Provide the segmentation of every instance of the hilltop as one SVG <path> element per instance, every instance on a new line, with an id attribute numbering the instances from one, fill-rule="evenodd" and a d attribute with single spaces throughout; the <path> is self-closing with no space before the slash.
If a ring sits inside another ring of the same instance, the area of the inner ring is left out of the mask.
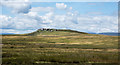
<path id="1" fill-rule="evenodd" d="M 43 35 L 66 35 L 64 36 L 71 34 L 88 34 L 88 33 L 76 31 L 75 30 L 63 29 L 51 29 L 41 28 L 43 29 L 38 29 L 37 31 L 30 33 L 24 35 L 30 36 L 34 36 Z"/>

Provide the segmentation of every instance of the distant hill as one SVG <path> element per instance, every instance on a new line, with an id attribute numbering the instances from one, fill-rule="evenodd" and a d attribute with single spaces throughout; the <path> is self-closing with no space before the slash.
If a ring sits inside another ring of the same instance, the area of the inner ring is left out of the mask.
<path id="1" fill-rule="evenodd" d="M 104 35 L 116 36 L 120 36 L 120 33 L 108 32 L 104 33 L 98 33 Z"/>
<path id="2" fill-rule="evenodd" d="M 0 33 L 0 35 L 13 35 L 15 33 Z"/>

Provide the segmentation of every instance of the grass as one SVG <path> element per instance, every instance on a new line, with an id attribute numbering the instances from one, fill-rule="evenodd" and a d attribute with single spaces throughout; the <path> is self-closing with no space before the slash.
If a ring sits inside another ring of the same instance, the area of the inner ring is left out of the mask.
<path id="1" fill-rule="evenodd" d="M 103 63 L 102 65 L 106 64 L 111 65 L 115 65 L 113 64 L 118 63 L 118 37 L 116 36 L 108 36 L 104 35 L 88 34 L 86 32 L 86 34 L 78 32 L 64 31 L 55 31 L 51 32 L 47 31 L 38 31 L 40 32 L 29 33 L 31 34 L 13 35 L 3 35 L 2 38 L 3 47 L 2 50 L 2 57 L 3 65 L 49 65 L 47 64 L 52 65 L 89 65 L 91 64 L 98 65 L 102 63 Z"/>

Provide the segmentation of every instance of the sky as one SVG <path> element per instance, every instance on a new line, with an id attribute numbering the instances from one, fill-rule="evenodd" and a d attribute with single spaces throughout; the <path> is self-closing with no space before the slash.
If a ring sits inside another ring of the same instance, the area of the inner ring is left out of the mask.
<path id="1" fill-rule="evenodd" d="M 2 0 L 2 2 L 0 4 L 0 12 L 2 12 L 0 15 L 0 30 L 3 30 L 0 33 L 11 33 L 20 34 L 29 33 L 41 28 L 46 28 L 63 29 L 67 29 L 76 30 L 82 32 L 92 32 L 96 33 L 109 32 L 118 32 L 118 3 L 116 2 L 28 2 L 27 0 L 27 2 L 23 0 L 22 2 L 9 2 L 12 0 Z"/>

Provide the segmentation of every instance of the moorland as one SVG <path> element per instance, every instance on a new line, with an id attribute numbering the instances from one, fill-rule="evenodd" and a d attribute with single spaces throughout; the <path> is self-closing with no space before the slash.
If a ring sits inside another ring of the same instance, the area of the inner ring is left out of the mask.
<path id="1" fill-rule="evenodd" d="M 87 33 L 70 30 L 54 29 L 40 29 L 36 31 L 31 33 L 25 34 L 18 34 L 4 35 L 0 35 L 2 39 L 2 65 L 92 65 L 94 62 L 94 65 L 103 65 L 108 63 L 108 65 L 117 65 L 114 63 L 118 63 L 118 36 L 113 36 L 94 34 L 89 34 Z"/>

